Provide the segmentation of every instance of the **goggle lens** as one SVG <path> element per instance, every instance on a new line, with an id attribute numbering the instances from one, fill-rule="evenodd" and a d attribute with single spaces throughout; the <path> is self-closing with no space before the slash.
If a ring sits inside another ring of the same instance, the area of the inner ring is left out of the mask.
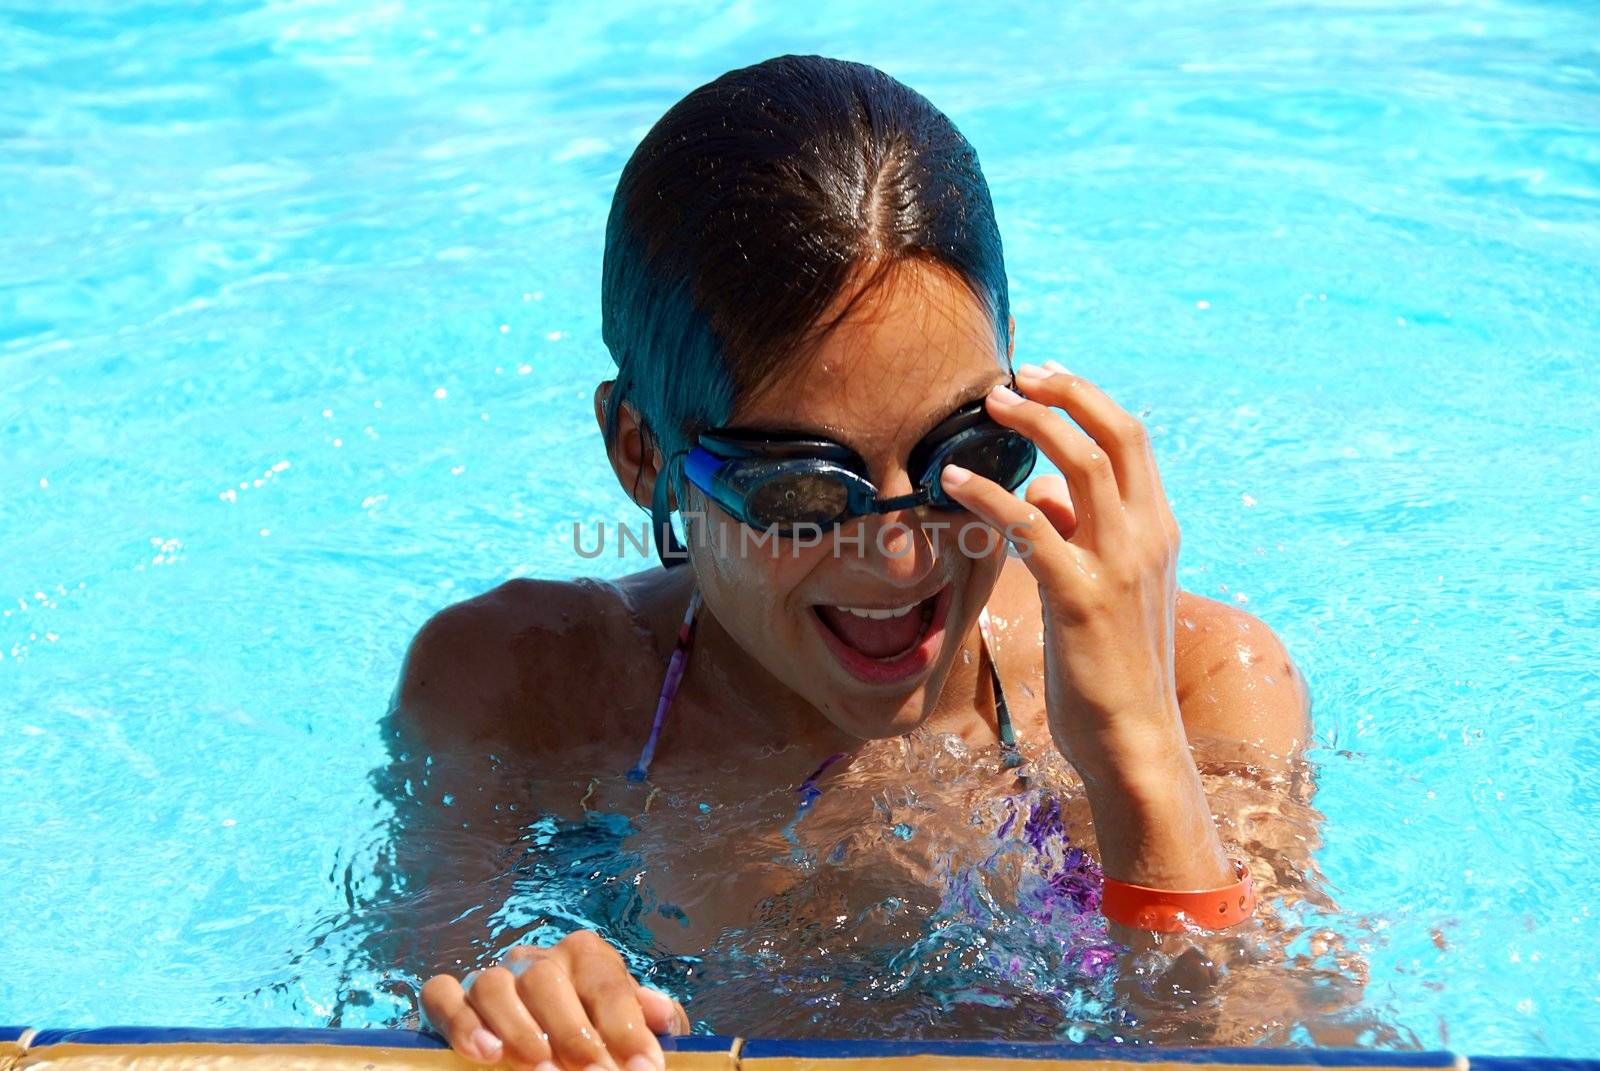
<path id="1" fill-rule="evenodd" d="M 1012 491 L 1025 480 L 1035 464 L 1036 449 L 1031 441 L 1011 429 L 994 428 L 980 430 L 959 438 L 937 454 L 931 464 L 928 479 L 930 504 L 937 509 L 948 512 L 960 512 L 965 508 L 952 499 L 943 491 L 940 476 L 945 465 L 954 464 L 967 469 Z"/>
<path id="2" fill-rule="evenodd" d="M 782 529 L 802 525 L 825 527 L 848 511 L 850 489 L 838 476 L 826 473 L 793 472 L 776 474 L 750 490 L 744 498 L 745 522 L 762 530 L 775 527 Z"/>

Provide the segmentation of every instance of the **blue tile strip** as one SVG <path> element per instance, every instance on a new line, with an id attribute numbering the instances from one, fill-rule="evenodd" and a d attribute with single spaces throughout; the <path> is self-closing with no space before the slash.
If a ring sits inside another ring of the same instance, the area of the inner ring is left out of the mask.
<path id="1" fill-rule="evenodd" d="M 1442 1051 L 1383 1052 L 1360 1050 L 1262 1049 L 1248 1048 L 1159 1048 L 1133 1045 L 1077 1044 L 1062 1042 L 833 1040 L 749 1039 L 741 1050 L 741 1060 L 769 1058 L 862 1059 L 913 1056 L 961 1056 L 971 1058 L 1047 1059 L 1060 1061 L 1098 1060 L 1280 1066 L 1351 1067 L 1375 1066 L 1436 1069 L 1455 1068 L 1455 1054 Z"/>
<path id="2" fill-rule="evenodd" d="M 738 1039 L 730 1036 L 698 1035 L 657 1037 L 664 1052 L 729 1052 Z"/>
<path id="3" fill-rule="evenodd" d="M 417 1049 L 439 1049 L 448 1047 L 444 1041 L 432 1035 L 414 1031 L 374 1029 L 271 1028 L 221 1028 L 139 1027 L 128 1026 L 78 1030 L 42 1030 L 31 1040 L 30 1049 L 65 1043 L 100 1045 L 122 1045 L 202 1043 L 269 1045 L 300 1045 L 304 1044 Z"/>
<path id="4" fill-rule="evenodd" d="M 1469 1057 L 1471 1071 L 1600 1071 L 1600 1059 L 1575 1059 L 1548 1057 Z"/>
<path id="5" fill-rule="evenodd" d="M 20 1026 L 0 1026 L 0 1043 L 7 1042 L 16 1042 L 31 1028 Z"/>

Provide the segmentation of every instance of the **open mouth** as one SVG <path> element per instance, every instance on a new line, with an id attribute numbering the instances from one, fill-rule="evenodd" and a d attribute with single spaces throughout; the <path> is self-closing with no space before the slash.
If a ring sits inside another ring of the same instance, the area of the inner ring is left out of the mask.
<path id="1" fill-rule="evenodd" d="M 893 607 L 856 607 L 818 604 L 811 607 L 820 631 L 831 652 L 852 676 L 869 683 L 889 683 L 910 678 L 931 664 L 938 651 L 952 590 L 948 583 L 935 594 L 919 602 Z"/>

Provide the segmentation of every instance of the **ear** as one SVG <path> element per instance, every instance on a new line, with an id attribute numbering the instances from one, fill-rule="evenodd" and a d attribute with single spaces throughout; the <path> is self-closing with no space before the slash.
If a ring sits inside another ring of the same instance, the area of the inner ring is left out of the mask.
<path id="1" fill-rule="evenodd" d="M 1007 357 L 1009 363 L 1014 353 L 1015 339 L 1015 319 L 1013 315 L 1008 318 L 1008 350 Z"/>
<path id="2" fill-rule="evenodd" d="M 623 489 L 636 504 L 647 510 L 651 508 L 655 481 L 662 462 L 661 453 L 649 442 L 646 426 L 633 406 L 625 401 L 619 406 L 616 438 L 607 445 L 608 459 Z M 605 432 L 605 403 L 615 385 L 615 380 L 605 380 L 597 386 L 594 396 L 594 411 L 603 436 Z"/>

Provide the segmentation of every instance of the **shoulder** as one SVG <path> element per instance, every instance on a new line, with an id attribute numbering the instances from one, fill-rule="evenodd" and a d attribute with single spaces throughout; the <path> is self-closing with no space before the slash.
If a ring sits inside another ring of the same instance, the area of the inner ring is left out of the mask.
<path id="1" fill-rule="evenodd" d="M 393 701 L 394 714 L 410 733 L 438 746 L 461 741 L 501 740 L 530 745 L 559 745 L 577 719 L 578 708 L 592 704 L 594 681 L 615 676 L 614 660 L 628 657 L 640 642 L 627 601 L 614 586 L 600 582 L 517 579 L 437 612 L 417 633 L 406 655 Z"/>
<path id="2" fill-rule="evenodd" d="M 1248 745 L 1253 752 L 1289 758 L 1307 745 L 1311 731 L 1309 691 L 1287 648 L 1268 625 L 1239 607 L 1180 590 L 1175 621 L 1175 670 L 1177 693 L 1184 724 L 1192 742 L 1204 739 L 1216 744 L 1237 743 Z"/>
<path id="3" fill-rule="evenodd" d="M 1260 764 L 1266 756 L 1294 757 L 1309 741 L 1311 730 L 1309 691 L 1288 650 L 1268 625 L 1237 606 L 1179 590 L 1174 623 L 1175 686 L 1185 730 L 1191 743 L 1203 744 L 1203 754 L 1214 757 L 1234 756 Z M 995 628 L 1024 642 L 1003 643 L 999 658 L 1004 679 L 1021 681 L 1027 701 L 1013 703 L 1013 715 L 1020 713 L 1035 733 L 1046 734 L 1042 607 L 1037 586 L 1024 562 L 1009 557 L 992 596 L 991 607 L 1005 607 L 1004 617 L 996 619 Z"/>

